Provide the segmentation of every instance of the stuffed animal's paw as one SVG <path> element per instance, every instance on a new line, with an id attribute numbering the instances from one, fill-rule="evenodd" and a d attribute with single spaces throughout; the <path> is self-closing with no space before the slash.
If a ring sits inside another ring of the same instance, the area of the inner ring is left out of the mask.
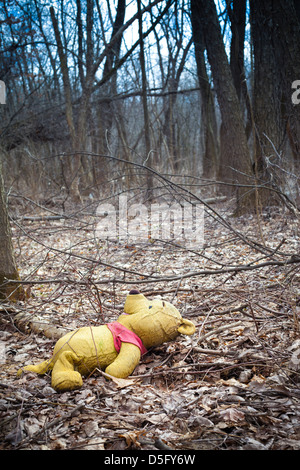
<path id="1" fill-rule="evenodd" d="M 61 392 L 69 390 L 74 390 L 80 388 L 83 384 L 83 382 L 82 377 L 80 373 L 76 371 L 60 371 L 62 372 L 57 372 L 54 374 L 52 374 L 52 386 L 56 391 Z"/>

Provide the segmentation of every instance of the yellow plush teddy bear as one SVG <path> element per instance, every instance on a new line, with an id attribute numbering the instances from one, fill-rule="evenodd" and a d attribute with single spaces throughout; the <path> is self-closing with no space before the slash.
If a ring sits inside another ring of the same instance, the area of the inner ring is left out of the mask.
<path id="1" fill-rule="evenodd" d="M 96 327 L 83 327 L 67 334 L 58 340 L 54 348 L 53 356 L 48 360 L 36 365 L 27 365 L 17 373 L 21 374 L 23 370 L 44 374 L 47 370 L 52 369 L 52 387 L 58 391 L 72 390 L 82 386 L 82 376 L 88 375 L 96 368 L 104 369 L 107 374 L 120 378 L 128 377 L 138 364 L 142 355 L 147 352 L 147 348 L 160 345 L 165 342 L 175 339 L 179 334 L 192 335 L 195 331 L 195 326 L 191 321 L 182 318 L 178 310 L 170 302 L 158 300 L 148 301 L 145 296 L 136 290 L 132 290 L 127 297 L 124 308 L 125 313 L 119 316 L 117 321 Z"/>

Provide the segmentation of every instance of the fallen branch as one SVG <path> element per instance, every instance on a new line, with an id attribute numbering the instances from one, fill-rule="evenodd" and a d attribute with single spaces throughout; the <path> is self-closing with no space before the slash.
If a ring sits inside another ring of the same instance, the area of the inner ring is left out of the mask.
<path id="1" fill-rule="evenodd" d="M 221 311 L 218 311 L 212 310 L 210 314 L 213 315 L 224 315 L 230 313 L 235 313 L 241 311 L 242 311 L 249 306 L 249 303 L 241 303 L 240 305 L 234 306 L 225 310 Z M 203 312 L 196 310 L 197 311 L 188 312 L 189 317 L 192 313 L 193 315 L 194 316 L 207 316 L 207 311 Z"/>
<path id="2" fill-rule="evenodd" d="M 28 216 L 20 217 L 21 220 L 28 221 L 41 221 L 54 220 L 58 220 L 68 218 L 67 216 L 63 215 L 58 215 L 56 216 Z"/>
<path id="3" fill-rule="evenodd" d="M 197 342 L 200 343 L 205 339 L 207 339 L 207 338 L 223 331 L 231 329 L 236 327 L 242 325 L 242 321 L 238 321 L 236 322 L 227 324 L 215 329 L 208 332 L 200 337 Z"/>
<path id="4" fill-rule="evenodd" d="M 49 247 L 49 251 L 55 251 L 66 254 L 69 256 L 86 260 L 118 270 L 139 276 L 145 277 L 148 279 L 138 279 L 130 280 L 115 278 L 106 279 L 94 281 L 93 284 L 107 284 L 111 283 L 118 284 L 137 284 L 135 283 L 143 284 L 157 282 L 168 282 L 200 276 L 216 275 L 228 273 L 236 273 L 244 271 L 250 271 L 259 269 L 270 266 L 284 266 L 292 264 L 300 264 L 300 256 L 297 254 L 292 256 L 285 261 L 274 260 L 272 261 L 268 261 L 254 265 L 254 264 L 249 265 L 231 266 L 227 268 L 206 270 L 195 271 L 188 273 L 167 277 L 162 277 L 139 273 L 136 273 L 114 265 L 110 265 L 97 260 Z M 25 280 L 27 281 L 11 280 L 6 281 L 13 284 L 23 284 L 34 285 L 55 283 L 81 285 L 90 285 L 90 280 L 53 279 L 44 279 L 39 281 Z"/>
<path id="5" fill-rule="evenodd" d="M 21 441 L 18 445 L 18 447 L 22 447 L 30 442 L 35 441 L 39 436 L 47 431 L 57 425 L 61 422 L 64 422 L 73 417 L 76 412 L 80 411 L 84 408 L 85 404 L 80 404 L 69 412 L 60 416 L 47 424 L 40 430 L 35 433 L 31 436 L 29 436 Z"/>
<path id="6" fill-rule="evenodd" d="M 214 197 L 205 199 L 202 201 L 206 204 L 212 204 L 226 201 L 227 199 L 227 197 L 225 196 L 221 196 L 217 197 Z"/>
<path id="7" fill-rule="evenodd" d="M 71 217 L 65 214 L 60 214 L 62 215 L 52 215 L 30 216 L 13 216 L 12 218 L 13 220 L 34 221 L 51 221 L 56 220 L 67 219 Z M 219 197 L 215 197 L 204 199 L 203 201 L 207 204 L 213 204 L 226 201 L 227 197 L 225 196 L 217 196 Z M 44 209 L 43 205 L 41 207 Z"/>
<path id="8" fill-rule="evenodd" d="M 236 351 L 228 351 L 207 349 L 198 347 L 191 347 L 192 351 L 195 352 L 202 354 L 220 356 L 237 356 L 237 355 Z"/>

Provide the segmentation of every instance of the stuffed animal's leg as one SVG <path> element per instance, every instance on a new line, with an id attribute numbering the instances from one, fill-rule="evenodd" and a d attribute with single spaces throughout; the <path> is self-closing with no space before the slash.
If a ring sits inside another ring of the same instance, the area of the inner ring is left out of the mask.
<path id="1" fill-rule="evenodd" d="M 51 359 L 49 360 L 47 360 L 35 365 L 29 365 L 25 366 L 18 370 L 17 375 L 18 376 L 20 376 L 21 375 L 23 371 L 28 371 L 43 375 L 44 374 L 48 371 L 46 370 L 52 369 L 53 365 L 53 363 L 51 363 Z"/>
<path id="2" fill-rule="evenodd" d="M 76 389 L 81 387 L 83 383 L 81 374 L 74 370 L 75 366 L 79 363 L 79 358 L 74 352 L 70 351 L 63 351 L 60 355 L 56 362 L 53 368 L 52 375 L 52 387 L 57 391 L 63 391 Z"/>
<path id="3" fill-rule="evenodd" d="M 117 357 L 105 370 L 106 373 L 115 377 L 121 378 L 125 378 L 129 376 L 133 372 L 135 368 L 138 364 L 140 360 L 141 354 L 139 347 L 133 344 L 124 342 L 121 346 L 120 351 Z"/>

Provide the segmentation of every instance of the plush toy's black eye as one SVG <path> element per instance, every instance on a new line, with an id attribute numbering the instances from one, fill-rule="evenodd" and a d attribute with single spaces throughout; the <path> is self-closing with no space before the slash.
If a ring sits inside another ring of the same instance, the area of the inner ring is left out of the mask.
<path id="1" fill-rule="evenodd" d="M 151 309 L 152 307 L 152 305 L 151 305 L 147 308 Z"/>

